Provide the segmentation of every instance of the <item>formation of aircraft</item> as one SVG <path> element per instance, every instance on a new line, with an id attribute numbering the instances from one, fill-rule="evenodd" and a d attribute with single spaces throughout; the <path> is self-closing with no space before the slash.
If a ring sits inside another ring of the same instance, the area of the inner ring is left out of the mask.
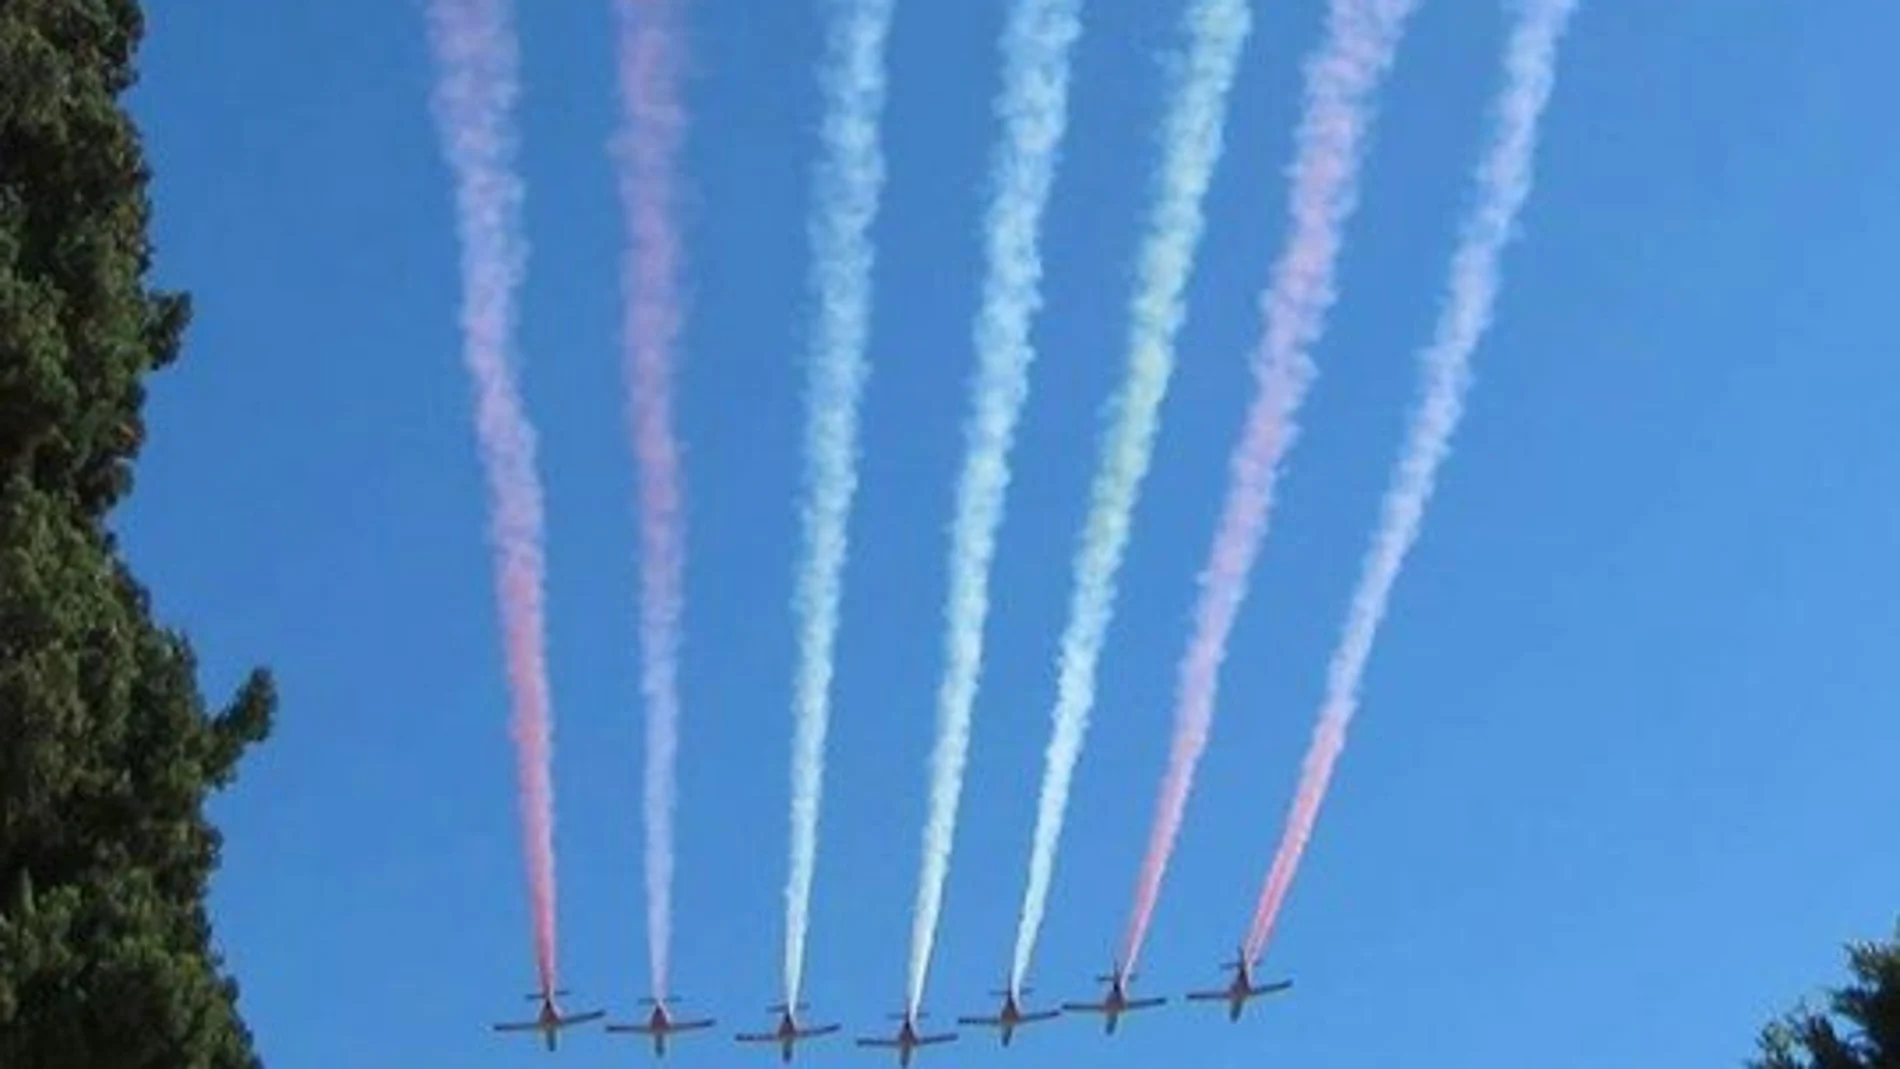
<path id="1" fill-rule="evenodd" d="M 1131 1000 L 1126 993 L 1126 984 L 1135 977 L 1124 970 L 1118 960 L 1110 974 L 1097 977 L 1097 981 L 1110 984 L 1109 990 L 1104 1000 L 1094 1003 L 1065 1003 L 1064 1008 L 1071 1011 L 1097 1013 L 1104 1016 L 1104 1034 L 1115 1034 L 1120 1016 L 1125 1013 L 1160 1005 L 1166 1002 L 1165 997 Z"/>
<path id="2" fill-rule="evenodd" d="M 1103 1015 L 1105 1034 L 1115 1034 L 1122 1014 L 1165 1004 L 1166 997 L 1130 998 L 1127 985 L 1137 976 L 1116 961 L 1111 972 L 1096 979 L 1110 986 L 1101 1001 L 1063 1004 L 1063 1010 Z M 1233 972 L 1233 979 L 1224 989 L 1189 992 L 1187 1000 L 1228 1003 L 1228 1020 L 1237 1022 L 1248 1000 L 1290 989 L 1292 980 L 1256 984 L 1251 964 L 1243 951 L 1222 967 Z M 809 1006 L 780 1003 L 767 1008 L 780 1016 L 773 1031 L 735 1034 L 737 1042 L 777 1045 L 782 1061 L 790 1064 L 797 1042 L 838 1032 L 840 1024 L 802 1026 L 797 1015 Z M 644 1022 L 605 1025 L 606 1032 L 650 1036 L 656 1058 L 666 1055 L 668 1038 L 674 1034 L 711 1028 L 713 1019 L 676 1020 L 668 1008 L 674 998 L 642 999 L 640 1005 L 652 1007 Z M 604 1011 L 563 1014 L 555 999 L 569 994 L 563 989 L 526 996 L 541 1003 L 536 1020 L 494 1024 L 497 1032 L 541 1032 L 550 1053 L 557 1049 L 560 1030 L 604 1017 Z M 959 1024 L 998 1028 L 1002 1045 L 1008 1047 L 1018 1027 L 1059 1017 L 1062 1010 L 1026 1012 L 1019 1000 L 1032 989 L 1010 987 L 992 993 L 1004 999 L 996 1015 L 959 1017 Z M 958 1033 L 921 1034 L 917 1024 L 920 1014 L 910 1011 L 892 1016 L 901 1022 L 894 1036 L 857 1038 L 857 1046 L 896 1050 L 900 1069 L 908 1069 L 916 1048 L 952 1042 Z"/>
<path id="3" fill-rule="evenodd" d="M 781 1061 L 788 1063 L 792 1060 L 794 1044 L 800 1040 L 825 1035 L 838 1031 L 841 1025 L 832 1024 L 806 1028 L 799 1025 L 794 1011 L 808 1008 L 807 1004 L 801 1003 L 794 1007 L 780 1002 L 768 1010 L 782 1014 L 775 1030 L 768 1033 L 740 1033 L 734 1037 L 738 1042 L 759 1043 L 777 1043 L 781 1049 Z"/>
<path id="4" fill-rule="evenodd" d="M 1024 1024 L 1052 1019 L 1060 1015 L 1060 1010 L 1026 1013 L 1021 1009 L 1017 991 L 1011 988 L 991 993 L 1005 999 L 997 1016 L 959 1017 L 960 1024 L 993 1027 L 999 1029 L 1001 1044 L 1006 1047 L 1010 1045 L 1016 1028 Z M 1032 993 L 1032 989 L 1024 988 L 1022 994 Z"/>
<path id="5" fill-rule="evenodd" d="M 651 1036 L 656 1057 L 665 1057 L 667 1038 L 671 1034 L 708 1028 L 715 1022 L 710 1019 L 674 1021 L 665 1005 L 673 998 L 656 999 L 648 998 L 641 1000 L 641 1004 L 651 1006 L 651 1011 L 645 1023 L 607 1024 L 604 1029 L 610 1033 L 631 1033 Z"/>
<path id="6" fill-rule="evenodd" d="M 901 1026 L 893 1038 L 858 1038 L 857 1045 L 861 1047 L 896 1049 L 900 1067 L 908 1067 L 914 1050 L 918 1047 L 951 1042 L 957 1038 L 956 1033 L 943 1033 L 931 1035 L 920 1035 L 916 1026 L 916 1016 L 911 1010 L 895 1016 L 901 1019 Z"/>
<path id="7" fill-rule="evenodd" d="M 1187 998 L 1194 1001 L 1226 1001 L 1229 1006 L 1228 1020 L 1238 1021 L 1244 1005 L 1249 999 L 1286 990 L 1292 986 L 1291 980 L 1255 986 L 1252 980 L 1251 966 L 1243 949 L 1233 962 L 1225 963 L 1223 967 L 1234 972 L 1234 979 L 1225 990 L 1194 992 L 1188 993 Z"/>
<path id="8" fill-rule="evenodd" d="M 569 994 L 564 989 L 526 995 L 529 1001 L 540 1000 L 541 1007 L 535 1021 L 500 1023 L 493 1025 L 496 1032 L 527 1032 L 538 1031 L 543 1034 L 547 1050 L 551 1052 L 558 1048 L 558 1033 L 565 1028 L 599 1019 L 604 1016 L 605 1011 L 593 1011 L 569 1015 L 562 1014 L 555 1001 L 555 997 Z"/>

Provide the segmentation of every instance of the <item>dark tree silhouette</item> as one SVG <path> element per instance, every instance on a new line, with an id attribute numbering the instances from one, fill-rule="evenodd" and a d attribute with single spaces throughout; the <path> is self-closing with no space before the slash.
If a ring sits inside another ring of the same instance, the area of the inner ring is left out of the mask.
<path id="1" fill-rule="evenodd" d="M 1804 1006 L 1765 1027 L 1758 1040 L 1759 1055 L 1748 1063 L 1750 1069 L 1900 1069 L 1900 923 L 1892 941 L 1849 944 L 1846 950 L 1851 977 L 1847 983 L 1828 992 L 1825 1011 Z"/>
<path id="2" fill-rule="evenodd" d="M 259 1065 L 212 943 L 204 899 L 221 840 L 202 812 L 208 794 L 230 782 L 243 751 L 268 734 L 276 702 L 270 675 L 256 670 L 215 716 L 205 709 L 188 640 L 154 622 L 149 596 L 119 556 L 105 518 L 131 488 L 133 460 L 142 443 L 143 376 L 175 360 L 190 311 L 185 296 L 148 289 L 147 174 L 137 131 L 121 105 L 144 26 L 136 0 L 0 0 L 0 1066 L 39 1069 L 239 1069 Z"/>

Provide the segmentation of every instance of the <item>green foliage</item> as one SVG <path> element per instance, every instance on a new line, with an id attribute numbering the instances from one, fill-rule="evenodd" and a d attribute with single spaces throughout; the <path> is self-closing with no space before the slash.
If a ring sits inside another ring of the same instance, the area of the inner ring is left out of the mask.
<path id="1" fill-rule="evenodd" d="M 213 946 L 203 898 L 219 859 L 220 837 L 202 814 L 209 793 L 229 783 L 246 748 L 268 735 L 276 699 L 269 674 L 255 671 L 223 710 L 207 711 L 187 640 L 155 623 L 147 594 L 117 555 L 104 519 L 131 488 L 131 465 L 143 440 L 143 377 L 176 359 L 190 308 L 184 296 L 150 290 L 147 176 L 137 131 L 118 100 L 130 84 L 143 20 L 135 0 L 5 0 L 0 3 L 0 1066 L 39 1069 L 239 1069 L 259 1065 Z"/>
<path id="2" fill-rule="evenodd" d="M 1828 993 L 1826 1012 L 1804 1006 L 1765 1027 L 1758 1040 L 1759 1056 L 1748 1063 L 1750 1069 L 1900 1069 L 1900 924 L 1893 941 L 1850 944 L 1847 953 L 1851 980 Z"/>

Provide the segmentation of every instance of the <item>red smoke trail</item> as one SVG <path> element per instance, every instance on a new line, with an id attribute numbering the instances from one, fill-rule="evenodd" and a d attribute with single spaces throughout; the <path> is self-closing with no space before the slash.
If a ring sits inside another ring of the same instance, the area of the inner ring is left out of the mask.
<path id="1" fill-rule="evenodd" d="M 1333 0 L 1324 42 L 1306 65 L 1306 101 L 1291 178 L 1290 235 L 1262 303 L 1267 329 L 1252 362 L 1258 389 L 1230 463 L 1232 482 L 1203 576 L 1193 634 L 1178 668 L 1175 730 L 1146 855 L 1137 882 L 1121 961 L 1132 971 L 1141 950 L 1179 830 L 1198 761 L 1208 742 L 1220 667 L 1253 563 L 1267 530 L 1280 463 L 1295 434 L 1294 418 L 1315 373 L 1308 351 L 1319 338 L 1327 311 L 1335 298 L 1335 268 L 1347 220 L 1356 203 L 1358 174 L 1372 114 L 1371 102 L 1390 64 L 1416 0 Z"/>
<path id="2" fill-rule="evenodd" d="M 433 0 L 428 13 L 431 44 L 440 70 L 432 103 L 454 177 L 464 301 L 461 315 L 465 360 L 475 381 L 478 437 L 491 501 L 490 521 L 506 658 L 537 968 L 543 992 L 553 990 L 556 974 L 555 891 L 550 770 L 550 700 L 544 658 L 542 519 L 541 491 L 535 468 L 535 436 L 522 411 L 508 358 L 515 318 L 514 292 L 525 269 L 525 244 L 520 221 L 521 183 L 512 166 L 517 140 L 510 111 L 518 91 L 516 45 L 505 0 Z"/>
<path id="3" fill-rule="evenodd" d="M 1326 793 L 1339 754 L 1344 746 L 1345 730 L 1351 714 L 1341 703 L 1330 703 L 1322 712 L 1303 764 L 1299 784 L 1286 822 L 1285 831 L 1259 898 L 1246 941 L 1246 960 L 1255 962 L 1263 954 L 1279 910 L 1290 887 L 1301 857 L 1312 832 L 1320 805 Z"/>
<path id="4" fill-rule="evenodd" d="M 642 557 L 641 636 L 644 660 L 642 686 L 647 708 L 645 789 L 646 875 L 650 971 L 653 997 L 664 998 L 668 992 L 674 858 L 675 762 L 679 705 L 677 666 L 683 593 L 683 527 L 678 447 L 672 424 L 672 380 L 682 316 L 678 282 L 679 238 L 675 213 L 675 179 L 684 123 L 678 88 L 680 64 L 676 7 L 672 0 L 619 0 L 619 78 L 626 125 L 619 145 L 620 189 L 629 235 L 625 280 L 625 349 L 639 484 L 639 523 Z"/>
<path id="5" fill-rule="evenodd" d="M 1504 56 L 1506 83 L 1496 105 L 1493 137 L 1476 172 L 1478 193 L 1453 257 L 1449 291 L 1432 341 L 1421 357 L 1424 391 L 1382 505 L 1380 523 L 1366 557 L 1338 645 L 1329 664 L 1325 699 L 1281 840 L 1260 897 L 1245 947 L 1249 961 L 1262 955 L 1311 833 L 1358 700 L 1364 670 L 1404 559 L 1419 533 L 1425 509 L 1461 414 L 1470 379 L 1469 361 L 1488 326 L 1500 284 L 1500 258 L 1530 191 L 1537 126 L 1553 86 L 1556 47 L 1577 0 L 1526 0 Z"/>

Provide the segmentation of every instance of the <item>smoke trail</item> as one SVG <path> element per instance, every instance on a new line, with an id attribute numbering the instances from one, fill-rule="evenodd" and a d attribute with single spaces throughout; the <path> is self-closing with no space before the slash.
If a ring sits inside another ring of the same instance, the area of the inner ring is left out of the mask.
<path id="1" fill-rule="evenodd" d="M 1260 898 L 1246 944 L 1249 961 L 1262 955 L 1310 834 L 1357 703 L 1363 672 L 1394 581 L 1416 536 L 1441 463 L 1460 416 L 1470 377 L 1469 360 L 1490 321 L 1500 279 L 1499 261 L 1519 211 L 1530 191 L 1537 125 L 1552 88 L 1558 42 L 1577 0 L 1527 0 L 1505 54 L 1506 84 L 1496 103 L 1494 138 L 1476 173 L 1478 196 L 1454 256 L 1448 296 L 1431 345 L 1423 354 L 1424 392 L 1382 506 L 1381 523 L 1367 555 L 1338 646 L 1329 665 L 1326 696 L 1282 838 Z"/>
<path id="2" fill-rule="evenodd" d="M 912 1011 L 921 1003 L 951 853 L 988 607 L 987 583 L 1010 475 L 1008 459 L 1034 353 L 1029 340 L 1030 321 L 1040 304 L 1039 232 L 1066 123 L 1071 49 L 1080 32 L 1080 0 L 1022 0 L 1014 6 L 1003 35 L 1004 79 L 994 109 L 1004 128 L 992 160 L 992 194 L 986 226 L 987 275 L 974 335 L 978 360 L 972 412 L 965 429 L 967 452 L 958 488 L 950 562 L 950 591 L 946 611 L 946 666 L 938 697 L 938 734 L 931 759 L 931 788 L 913 930 L 908 996 Z"/>
<path id="3" fill-rule="evenodd" d="M 523 189 L 512 164 L 518 139 L 510 111 L 518 94 L 517 52 L 507 0 L 434 0 L 428 10 L 429 37 L 440 75 L 431 103 L 455 181 L 458 232 L 462 248 L 464 358 L 475 381 L 477 430 L 491 501 L 490 536 L 496 549 L 495 572 L 504 638 L 537 969 L 543 992 L 553 990 L 556 974 L 555 890 L 550 765 L 550 698 L 545 667 L 543 604 L 542 500 L 536 469 L 534 433 L 523 412 L 508 359 L 515 319 L 514 292 L 525 270 L 526 244 L 519 218 Z"/>
<path id="4" fill-rule="evenodd" d="M 1290 184 L 1290 234 L 1262 303 L 1267 329 L 1252 362 L 1257 392 L 1230 462 L 1232 483 L 1201 580 L 1193 634 L 1178 668 L 1174 738 L 1159 793 L 1147 852 L 1138 877 L 1122 960 L 1131 970 L 1142 949 L 1179 828 L 1196 766 L 1208 740 L 1219 670 L 1254 560 L 1267 530 L 1280 464 L 1296 433 L 1293 420 L 1315 373 L 1309 351 L 1323 332 L 1325 316 L 1336 296 L 1335 269 L 1346 223 L 1357 203 L 1357 182 L 1373 114 L 1372 101 L 1389 68 L 1416 0 L 1333 0 L 1325 39 L 1306 64 L 1306 97 Z"/>
<path id="5" fill-rule="evenodd" d="M 1163 157 L 1156 179 L 1156 198 L 1141 251 L 1137 288 L 1132 302 L 1128 365 L 1092 487 L 1090 510 L 1073 565 L 1074 587 L 1059 654 L 1058 689 L 1012 971 L 1012 987 L 1021 986 L 1043 917 L 1072 777 L 1083 743 L 1094 695 L 1096 667 L 1113 607 L 1116 579 L 1128 539 L 1131 514 L 1147 469 L 1158 425 L 1158 410 L 1173 368 L 1175 338 L 1185 314 L 1183 294 L 1203 227 L 1202 200 L 1221 153 L 1226 101 L 1251 21 L 1246 0 L 1196 0 L 1186 14 L 1190 43 L 1163 130 Z"/>
<path id="6" fill-rule="evenodd" d="M 859 399 L 868 370 L 865 356 L 873 250 L 867 233 L 875 217 L 884 176 L 878 129 L 885 92 L 884 46 L 895 0 L 854 0 L 832 26 L 822 75 L 826 109 L 812 223 L 817 319 L 808 395 L 806 498 L 803 507 L 803 547 L 794 597 L 800 659 L 795 682 L 790 868 L 786 891 L 787 922 L 784 984 L 788 1006 L 799 1000 L 815 854 L 820 787 L 848 518 L 856 483 L 856 446 Z"/>
<path id="7" fill-rule="evenodd" d="M 682 315 L 678 276 L 680 242 L 675 214 L 675 185 L 684 119 L 679 97 L 679 15 L 672 0 L 618 0 L 620 85 L 625 125 L 618 143 L 620 196 L 628 227 L 624 338 L 639 486 L 642 603 L 643 693 L 647 709 L 644 813 L 648 940 L 653 998 L 668 995 L 674 859 L 675 764 L 679 707 L 677 664 L 681 625 L 684 539 L 678 447 L 672 424 L 672 381 Z"/>

